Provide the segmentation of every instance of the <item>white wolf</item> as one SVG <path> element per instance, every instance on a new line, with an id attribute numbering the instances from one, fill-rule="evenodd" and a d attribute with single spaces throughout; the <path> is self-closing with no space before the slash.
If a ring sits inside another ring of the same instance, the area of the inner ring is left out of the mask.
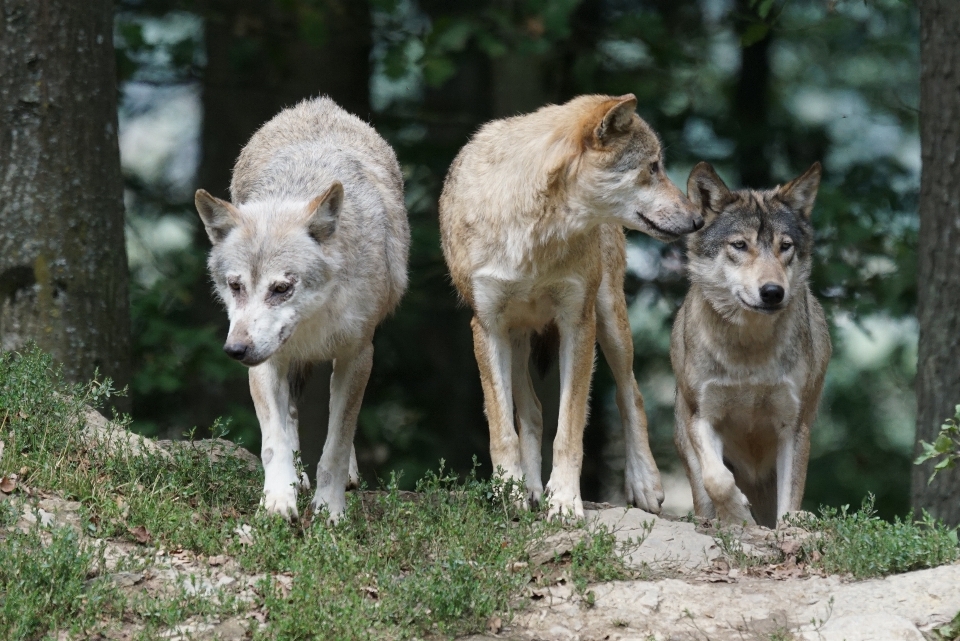
<path id="1" fill-rule="evenodd" d="M 231 327 L 223 350 L 249 367 L 250 388 L 262 432 L 262 460 L 266 477 L 261 505 L 270 513 L 297 518 L 297 488 L 309 489 L 305 475 L 297 475 L 295 458 L 299 449 L 297 412 L 290 385 L 310 363 L 333 360 L 328 434 L 318 467 L 313 509 L 326 508 L 334 521 L 345 509 L 345 488 L 358 480 L 352 444 L 358 412 L 371 369 L 375 326 L 396 307 L 407 285 L 409 230 L 404 204 L 402 176 L 394 151 L 370 126 L 322 96 L 283 111 L 257 131 L 238 157 L 230 187 L 232 204 L 198 190 L 195 203 L 213 245 L 208 262 L 217 293 L 227 307 Z"/>

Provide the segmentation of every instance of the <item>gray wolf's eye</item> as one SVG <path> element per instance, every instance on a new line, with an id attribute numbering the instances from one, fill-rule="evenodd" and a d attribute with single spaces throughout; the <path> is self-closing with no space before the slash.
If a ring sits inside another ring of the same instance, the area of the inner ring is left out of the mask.
<path id="1" fill-rule="evenodd" d="M 738 240 L 731 243 L 731 246 L 736 249 L 742 251 L 747 248 L 747 243 L 742 240 Z"/>
<path id="2" fill-rule="evenodd" d="M 287 292 L 290 288 L 290 284 L 286 283 L 276 283 L 271 288 L 271 292 L 275 294 L 282 294 Z"/>
<path id="3" fill-rule="evenodd" d="M 783 240 L 780 245 L 780 249 L 783 253 L 789 250 L 793 247 L 793 245 L 792 241 L 788 240 Z"/>
<path id="4" fill-rule="evenodd" d="M 660 166 L 658 161 L 655 161 L 650 164 L 649 168 L 650 172 L 652 175 L 656 175 L 659 171 L 660 170 Z"/>

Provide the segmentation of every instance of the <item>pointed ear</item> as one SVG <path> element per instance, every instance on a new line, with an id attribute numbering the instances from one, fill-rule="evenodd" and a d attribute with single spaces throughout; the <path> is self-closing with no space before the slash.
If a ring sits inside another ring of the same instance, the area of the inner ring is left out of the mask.
<path id="1" fill-rule="evenodd" d="M 603 146 L 616 136 L 626 131 L 635 112 L 637 100 L 633 94 L 625 94 L 625 95 L 605 101 L 598 110 L 600 117 L 594 128 L 595 139 Z"/>
<path id="2" fill-rule="evenodd" d="M 693 168 L 688 179 L 687 188 L 687 197 L 702 214 L 706 223 L 708 223 L 719 214 L 732 195 L 730 191 L 711 165 L 706 162 L 700 162 Z"/>
<path id="3" fill-rule="evenodd" d="M 797 211 L 804 217 L 809 219 L 812 211 L 822 175 L 822 168 L 820 162 L 815 162 L 804 174 L 778 189 L 777 193 L 780 199 L 791 208 Z"/>
<path id="4" fill-rule="evenodd" d="M 195 205 L 205 227 L 207 234 L 211 241 L 215 245 L 222 241 L 238 222 L 239 212 L 231 203 L 214 197 L 203 189 L 198 189 L 195 195 Z"/>
<path id="5" fill-rule="evenodd" d="M 311 236 L 319 243 L 326 241 L 335 231 L 343 204 L 344 192 L 342 184 L 338 181 L 334 181 L 332 185 L 321 195 L 313 199 L 306 208 L 309 216 L 308 229 Z"/>

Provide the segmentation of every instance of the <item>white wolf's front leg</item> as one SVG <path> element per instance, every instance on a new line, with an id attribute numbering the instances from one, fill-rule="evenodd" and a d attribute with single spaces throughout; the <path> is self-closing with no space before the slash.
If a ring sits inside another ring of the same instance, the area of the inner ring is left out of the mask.
<path id="1" fill-rule="evenodd" d="M 265 481 L 261 504 L 267 513 L 280 515 L 291 520 L 298 517 L 296 502 L 297 488 L 302 481 L 298 476 L 294 465 L 295 453 L 300 449 L 295 414 L 290 411 L 289 385 L 287 378 L 287 365 L 272 358 L 259 365 L 251 368 L 249 372 L 250 388 L 262 434 L 261 459 L 264 467 Z"/>
<path id="2" fill-rule="evenodd" d="M 633 373 L 633 342 L 627 314 L 622 275 L 604 273 L 596 304 L 597 314 L 597 340 L 616 381 L 616 400 L 620 415 L 625 445 L 625 491 L 627 503 L 651 513 L 659 514 L 665 497 L 658 469 L 649 446 L 649 438 L 643 398 Z"/>
<path id="3" fill-rule="evenodd" d="M 541 463 L 542 431 L 543 433 L 542 407 L 537 397 L 529 371 L 529 364 L 531 349 L 530 343 L 531 335 L 529 331 L 516 330 L 511 332 L 513 397 L 518 424 L 521 465 L 525 479 L 527 499 L 531 506 L 539 504 L 543 494 Z"/>
<path id="4" fill-rule="evenodd" d="M 353 441 L 359 410 L 372 367 L 373 355 L 373 343 L 367 343 L 356 354 L 337 357 L 334 361 L 330 390 L 330 410 L 327 436 L 317 472 L 317 488 L 312 504 L 314 511 L 327 508 L 331 523 L 339 520 L 345 509 L 345 492 L 350 474 L 350 465 L 353 452 Z"/>
<path id="5" fill-rule="evenodd" d="M 580 478 L 583 454 L 583 436 L 587 413 L 587 405 L 593 369 L 596 335 L 595 308 L 591 300 L 589 306 L 577 323 L 568 323 L 559 318 L 557 323 L 560 333 L 560 355 L 559 359 L 561 386 L 560 409 L 557 432 L 554 443 L 554 455 L 553 468 L 547 487 L 549 498 L 549 516 L 559 516 L 565 519 L 582 519 L 584 515 L 580 490 Z"/>

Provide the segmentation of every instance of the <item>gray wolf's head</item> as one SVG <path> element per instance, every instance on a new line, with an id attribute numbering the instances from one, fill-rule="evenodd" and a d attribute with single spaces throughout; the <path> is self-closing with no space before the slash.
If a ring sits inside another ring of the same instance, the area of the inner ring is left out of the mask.
<path id="1" fill-rule="evenodd" d="M 635 113 L 637 101 L 632 93 L 620 97 L 586 96 L 574 99 L 569 105 L 577 110 L 577 155 L 564 169 L 565 178 L 576 177 L 578 196 L 588 207 L 598 211 L 609 222 L 615 222 L 668 242 L 702 227 L 703 221 L 700 213 L 666 175 L 663 165 L 663 155 L 659 139 L 649 125 Z"/>
<path id="2" fill-rule="evenodd" d="M 813 244 L 813 231 L 810 219 L 821 176 L 821 166 L 816 162 L 801 176 L 785 185 L 767 191 L 741 190 L 731 192 L 708 163 L 701 162 L 692 171 L 688 180 L 688 197 L 702 212 L 707 225 L 687 239 L 690 279 L 700 286 L 706 297 L 721 315 L 730 318 L 741 312 L 767 314 L 775 314 L 789 306 L 793 296 L 809 277 Z"/>
<path id="3" fill-rule="evenodd" d="M 231 327 L 223 350 L 230 356 L 248 366 L 258 365 L 275 353 L 294 332 L 300 320 L 324 304 L 330 289 L 330 274 L 336 260 L 329 248 L 329 241 L 335 233 L 344 198 L 343 186 L 336 180 L 326 192 L 310 201 L 283 201 L 248 203 L 237 206 L 214 197 L 204 190 L 196 191 L 195 203 L 213 247 L 209 256 L 208 265 L 217 293 L 227 308 Z"/>

